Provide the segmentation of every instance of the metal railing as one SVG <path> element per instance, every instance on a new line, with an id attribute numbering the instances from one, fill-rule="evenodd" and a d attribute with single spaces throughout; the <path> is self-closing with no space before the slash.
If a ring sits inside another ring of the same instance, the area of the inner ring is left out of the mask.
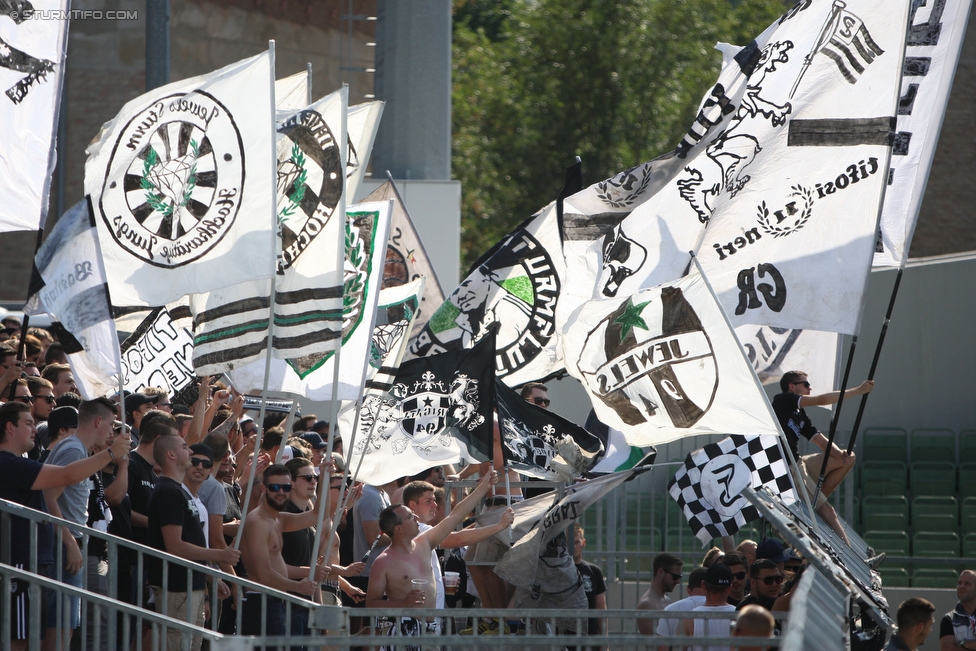
<path id="1" fill-rule="evenodd" d="M 169 599 L 178 598 L 169 588 L 170 566 L 182 567 L 187 573 L 187 586 L 192 586 L 193 574 L 203 574 L 209 589 L 207 600 L 210 609 L 209 628 L 211 635 L 215 635 L 219 625 L 222 603 L 214 587 L 220 580 L 230 587 L 235 604 L 242 604 L 245 596 L 262 600 L 263 607 L 270 598 L 283 602 L 286 621 L 290 621 L 297 608 L 307 609 L 310 629 L 343 631 L 349 621 L 340 608 L 315 603 L 299 596 L 277 590 L 196 562 L 190 561 L 120 537 L 93 529 L 0 499 L 0 571 L 5 587 L 0 599 L 0 639 L 10 640 L 10 580 L 17 577 L 30 585 L 28 595 L 33 606 L 29 610 L 29 648 L 36 649 L 45 628 L 55 628 L 63 632 L 70 627 L 70 609 L 78 613 L 78 605 L 69 603 L 67 596 L 79 601 L 81 616 L 77 633 L 84 649 L 129 647 L 127 641 L 134 640 L 134 650 L 157 649 L 152 637 L 155 628 L 175 629 L 180 633 L 196 636 L 204 629 L 195 625 L 195 612 L 188 608 L 186 621 L 177 621 L 129 603 L 130 596 L 118 594 L 118 573 L 129 573 L 136 593 L 136 603 L 141 603 L 146 560 L 151 557 L 162 561 L 162 604 L 157 605 L 165 614 Z M 38 565 L 38 527 L 43 524 L 69 527 L 83 532 L 80 546 L 83 559 L 88 560 L 89 546 L 93 540 L 103 540 L 106 546 L 108 581 L 102 594 L 89 583 L 85 563 L 82 567 L 84 589 L 74 588 L 52 578 L 64 576 L 64 560 L 56 534 L 55 566 L 47 568 Z M 30 559 L 27 567 L 20 569 L 11 566 L 11 520 L 16 516 L 29 522 Z M 45 592 L 57 594 L 47 598 L 54 627 L 43 625 L 40 604 Z M 133 565 L 123 566 L 120 562 L 120 551 L 124 547 L 136 556 Z M 261 631 L 267 631 L 267 608 L 260 607 L 261 622 L 247 622 Z M 243 630 L 243 608 L 237 607 L 234 616 L 235 631 Z M 59 635 L 57 649 L 64 648 L 64 642 Z M 95 638 L 104 641 L 93 647 Z"/>

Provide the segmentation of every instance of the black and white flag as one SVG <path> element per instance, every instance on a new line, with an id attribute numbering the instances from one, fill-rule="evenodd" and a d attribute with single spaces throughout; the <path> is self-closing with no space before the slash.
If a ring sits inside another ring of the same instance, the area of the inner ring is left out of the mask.
<path id="1" fill-rule="evenodd" d="M 392 386 L 386 394 L 366 396 L 361 407 L 358 431 L 342 431 L 344 449 L 351 451 L 352 468 L 356 468 L 362 460 L 357 479 L 372 485 L 381 485 L 400 477 L 415 474 L 432 466 L 466 460 L 476 462 L 488 461 L 492 453 L 492 441 L 494 394 L 494 337 L 490 333 L 471 349 L 455 351 L 402 363 Z"/>
<path id="2" fill-rule="evenodd" d="M 0 155 L 0 195 L 3 199 L 3 209 L 0 215 L 0 232 L 37 229 L 43 227 L 47 213 L 50 185 L 56 162 L 55 145 L 68 29 L 67 8 L 71 5 L 67 0 L 0 1 L 0 124 L 3 130 L 3 146 Z"/>
<path id="3" fill-rule="evenodd" d="M 118 339 L 110 308 L 108 290 L 89 202 L 81 201 L 74 205 L 60 218 L 35 256 L 35 268 L 31 278 L 30 295 L 24 309 L 26 315 L 48 314 L 58 322 L 56 329 L 82 396 L 89 399 L 117 391 L 120 365 Z"/>
<path id="4" fill-rule="evenodd" d="M 775 436 L 748 436 L 734 435 L 718 442 L 709 444 L 689 454 L 683 467 L 678 470 L 668 487 L 669 493 L 681 508 L 695 535 L 706 546 L 715 538 L 732 535 L 747 523 L 759 518 L 759 512 L 740 494 L 747 485 L 756 488 L 765 487 L 787 504 L 796 501 L 797 496 L 779 438 Z"/>
<path id="5" fill-rule="evenodd" d="M 502 437 L 502 448 L 505 459 L 505 465 L 523 474 L 543 480 L 572 482 L 590 469 L 604 450 L 600 439 L 583 428 L 548 410 L 525 401 L 518 393 L 497 379 L 495 385 L 498 415 Z"/>

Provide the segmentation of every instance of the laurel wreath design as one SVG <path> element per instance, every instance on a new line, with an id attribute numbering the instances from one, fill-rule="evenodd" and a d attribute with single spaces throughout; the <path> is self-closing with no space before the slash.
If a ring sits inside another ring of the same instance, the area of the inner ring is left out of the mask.
<path id="1" fill-rule="evenodd" d="M 770 212 L 764 200 L 757 208 L 758 220 L 764 232 L 777 238 L 786 236 L 802 228 L 811 216 L 814 201 L 812 191 L 799 185 L 791 186 L 792 191 L 787 197 L 804 197 L 804 207 L 791 226 L 779 226 L 769 219 Z"/>
<path id="2" fill-rule="evenodd" d="M 158 187 L 148 178 L 151 172 L 161 161 L 155 149 L 151 146 L 144 162 L 143 175 L 140 181 L 140 185 L 146 191 L 146 200 L 152 209 L 166 217 L 172 216 L 176 209 L 184 207 L 188 202 L 197 182 L 196 176 L 197 160 L 199 153 L 199 145 L 196 140 L 191 139 L 190 145 L 194 158 L 194 162 L 190 169 L 186 184 L 178 205 L 166 202 Z"/>
<path id="3" fill-rule="evenodd" d="M 636 167 L 621 173 L 612 178 L 597 184 L 597 197 L 610 206 L 616 208 L 623 208 L 632 204 L 641 196 L 648 186 L 651 180 L 650 163 L 640 166 L 642 175 L 638 180 L 635 173 Z M 632 185 L 627 194 L 622 198 L 611 198 L 611 190 L 618 190 L 624 187 L 624 181 L 632 177 L 638 181 L 635 189 Z"/>
<path id="4" fill-rule="evenodd" d="M 366 256 L 365 249 L 365 244 L 359 236 L 359 231 L 347 222 L 346 226 L 345 241 L 346 257 L 353 269 L 344 280 L 343 309 L 343 329 L 351 324 L 358 312 L 362 299 L 362 294 L 366 276 L 365 265 Z"/>
<path id="5" fill-rule="evenodd" d="M 295 143 L 292 148 L 290 160 L 301 170 L 292 185 L 288 206 L 283 207 L 279 214 L 279 223 L 283 223 L 285 219 L 295 214 L 297 207 L 301 204 L 306 190 L 307 170 L 305 167 L 306 159 L 300 147 Z"/>

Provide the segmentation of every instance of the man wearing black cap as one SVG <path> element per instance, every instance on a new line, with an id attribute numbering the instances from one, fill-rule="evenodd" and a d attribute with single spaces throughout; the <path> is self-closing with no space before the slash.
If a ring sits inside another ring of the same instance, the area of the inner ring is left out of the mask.
<path id="1" fill-rule="evenodd" d="M 735 613 L 735 607 L 727 603 L 728 598 L 731 591 L 733 578 L 731 570 L 725 565 L 721 563 L 715 563 L 707 569 L 704 582 L 706 599 L 703 605 L 693 609 L 693 612 L 722 612 Z M 729 637 L 731 633 L 730 620 L 722 619 L 686 619 L 682 621 L 681 630 L 683 635 L 697 638 L 708 637 Z M 711 645 L 707 647 L 710 651 L 728 651 L 729 646 L 717 646 Z M 694 651 L 706 648 L 704 645 L 693 645 L 688 647 Z"/>
<path id="2" fill-rule="evenodd" d="M 314 467 L 319 467 L 322 463 L 322 459 L 323 451 L 328 447 L 327 442 L 323 440 L 321 436 L 315 432 L 304 432 L 299 436 L 309 444 L 312 450 L 312 458 L 311 460 Z"/>
<path id="3" fill-rule="evenodd" d="M 126 421 L 131 427 L 133 438 L 138 439 L 138 431 L 141 424 L 143 415 L 151 409 L 156 403 L 159 397 L 158 395 L 150 396 L 140 393 L 131 393 L 125 397 L 124 402 L 126 417 Z"/>

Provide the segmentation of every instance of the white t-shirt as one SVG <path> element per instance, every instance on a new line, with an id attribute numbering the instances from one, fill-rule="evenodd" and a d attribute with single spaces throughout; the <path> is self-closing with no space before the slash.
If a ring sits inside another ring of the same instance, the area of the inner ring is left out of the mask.
<path id="1" fill-rule="evenodd" d="M 436 593 L 435 608 L 440 609 L 445 608 L 445 594 L 443 578 L 438 558 L 436 553 L 436 549 L 431 551 L 431 564 L 436 586 Z M 420 534 L 432 528 L 430 525 L 419 523 Z"/>
<path id="2" fill-rule="evenodd" d="M 731 634 L 731 620 L 727 619 L 696 619 L 694 622 L 694 638 L 711 637 L 729 637 Z M 735 607 L 729 604 L 719 606 L 700 606 L 693 609 L 696 612 L 735 612 Z M 714 645 L 712 646 L 692 646 L 690 651 L 731 651 L 728 645 L 722 646 Z"/>
<path id="3" fill-rule="evenodd" d="M 208 549 L 209 547 L 209 521 L 208 523 L 209 514 L 202 501 L 196 496 L 194 496 L 184 483 L 182 486 L 191 502 L 191 506 L 196 508 L 201 525 L 202 526 Z"/>
<path id="4" fill-rule="evenodd" d="M 691 611 L 704 604 L 706 597 L 703 595 L 693 595 L 677 601 L 665 607 L 664 611 Z M 657 635 L 664 636 L 673 636 L 678 634 L 678 628 L 681 620 L 673 617 L 659 620 L 656 631 Z"/>

